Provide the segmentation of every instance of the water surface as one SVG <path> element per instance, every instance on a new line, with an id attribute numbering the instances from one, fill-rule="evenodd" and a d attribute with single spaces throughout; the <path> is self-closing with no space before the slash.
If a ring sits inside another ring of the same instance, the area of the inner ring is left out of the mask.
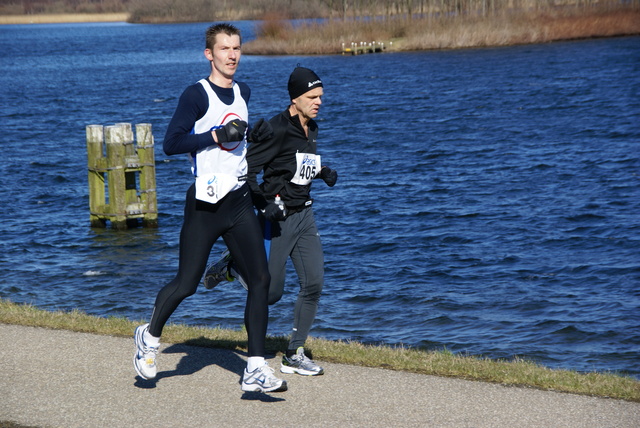
<path id="1" fill-rule="evenodd" d="M 252 86 L 251 121 L 276 114 L 287 106 L 286 81 L 296 63 L 312 68 L 323 78 L 326 93 L 320 116 L 319 150 L 325 163 L 338 170 L 341 178 L 333 189 L 314 183 L 315 210 L 325 249 L 326 286 L 312 335 L 327 338 L 424 347 L 498 358 L 525 357 L 551 367 L 640 374 L 640 221 L 639 38 L 631 37 L 500 48 L 350 56 L 244 57 L 237 77 Z M 95 315 L 148 319 L 158 289 L 175 275 L 184 193 L 192 180 L 185 156 L 166 157 L 160 143 L 183 87 L 209 74 L 202 39 L 206 24 L 154 25 L 108 24 L 12 25 L 0 26 L 0 67 L 4 80 L 0 110 L 0 140 L 3 150 L 0 216 L 0 297 L 52 310 L 77 308 Z M 89 228 L 85 128 L 87 124 L 152 123 L 156 144 L 159 229 L 120 231 Z M 199 291 L 176 310 L 171 322 L 235 328 L 242 326 L 244 291 L 237 283 Z M 270 334 L 289 334 L 297 283 L 291 271 L 284 299 L 271 309 Z M 254 36 L 251 22 L 242 22 L 246 40 Z M 221 243 L 214 248 L 212 259 L 223 250 Z"/>

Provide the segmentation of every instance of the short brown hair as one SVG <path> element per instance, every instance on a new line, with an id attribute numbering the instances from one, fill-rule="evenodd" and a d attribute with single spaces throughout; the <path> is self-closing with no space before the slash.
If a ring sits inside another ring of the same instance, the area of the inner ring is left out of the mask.
<path id="1" fill-rule="evenodd" d="M 216 36 L 221 33 L 226 34 L 230 36 L 235 35 L 239 36 L 240 40 L 240 43 L 242 43 L 241 33 L 239 29 L 233 25 L 226 23 L 218 23 L 210 26 L 206 31 L 206 44 L 205 48 L 213 50 L 214 45 L 216 41 Z"/>

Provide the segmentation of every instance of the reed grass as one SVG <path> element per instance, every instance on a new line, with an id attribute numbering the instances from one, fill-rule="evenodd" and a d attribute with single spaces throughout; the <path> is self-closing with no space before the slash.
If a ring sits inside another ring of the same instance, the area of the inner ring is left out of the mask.
<path id="1" fill-rule="evenodd" d="M 521 358 L 510 360 L 495 360 L 474 356 L 455 354 L 447 350 L 431 351 L 399 346 L 368 345 L 353 341 L 334 341 L 310 337 L 306 344 L 315 359 L 320 361 L 411 372 L 428 375 L 449 377 L 517 386 L 640 402 L 640 381 L 631 377 L 613 373 L 580 373 L 575 371 L 551 369 Z M 66 311 L 46 311 L 27 304 L 16 304 L 0 298 L 0 323 L 56 329 L 120 337 L 131 337 L 133 330 L 143 321 L 132 321 L 122 317 L 95 317 L 78 310 Z M 163 344 L 182 343 L 193 346 L 212 347 L 246 352 L 246 332 L 242 327 L 237 330 L 173 324 L 168 324 L 163 331 Z M 288 338 L 283 336 L 268 336 L 267 341 L 267 351 L 278 354 L 287 348 Z"/>
<path id="2" fill-rule="evenodd" d="M 278 14 L 271 13 L 264 15 L 258 30 L 256 39 L 243 43 L 244 54 L 265 55 L 303 55 L 343 53 L 343 46 L 349 47 L 353 43 L 360 44 L 383 43 L 385 51 L 410 51 L 501 46 L 601 37 L 608 37 L 640 34 L 640 8 L 636 7 L 573 8 L 515 13 L 502 13 L 485 17 L 476 15 L 435 17 L 431 15 L 409 19 L 401 15 L 384 18 L 335 19 L 295 26 Z M 130 14 L 124 13 L 0 15 L 0 24 L 127 21 L 132 19 Z M 179 14 L 172 21 L 181 22 L 190 20 Z M 165 19 L 158 22 L 172 22 Z M 146 22 L 154 22 L 148 18 Z"/>
<path id="3" fill-rule="evenodd" d="M 591 9 L 584 11 L 535 12 L 518 14 L 504 14 L 488 17 L 472 16 L 468 17 L 416 18 L 410 20 L 398 18 L 392 19 L 374 19 L 351 21 L 336 20 L 320 23 L 312 23 L 295 27 L 286 21 L 271 19 L 264 20 L 259 29 L 256 39 L 243 44 L 243 53 L 269 55 L 334 54 L 343 52 L 341 47 L 364 43 L 383 42 L 386 51 L 407 51 L 466 48 L 526 44 L 590 38 L 640 34 L 640 10 L 634 8 L 622 9 Z"/>

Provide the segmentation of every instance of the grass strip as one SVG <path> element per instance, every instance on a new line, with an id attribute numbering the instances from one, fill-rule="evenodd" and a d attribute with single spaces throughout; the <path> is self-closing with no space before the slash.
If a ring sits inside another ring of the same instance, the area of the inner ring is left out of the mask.
<path id="1" fill-rule="evenodd" d="M 602 373 L 598 372 L 582 373 L 576 371 L 551 369 L 521 358 L 510 360 L 494 360 L 482 357 L 455 354 L 447 350 L 429 351 L 401 346 L 368 345 L 353 341 L 334 341 L 310 337 L 306 344 L 313 354 L 313 358 L 322 361 L 375 368 L 381 368 L 437 376 L 450 377 L 501 384 L 507 386 L 515 386 L 640 402 L 640 381 L 634 378 L 613 373 Z M 66 311 L 46 311 L 27 304 L 16 304 L 0 298 L 0 323 L 39 327 L 121 337 L 131 337 L 136 326 L 143 322 L 129 320 L 123 317 L 95 317 L 78 310 Z M 246 331 L 175 324 L 168 324 L 163 331 L 162 343 L 183 343 L 187 345 L 245 351 L 247 342 Z M 278 353 L 285 349 L 289 338 L 282 336 L 268 336 L 267 341 L 267 351 Z"/>

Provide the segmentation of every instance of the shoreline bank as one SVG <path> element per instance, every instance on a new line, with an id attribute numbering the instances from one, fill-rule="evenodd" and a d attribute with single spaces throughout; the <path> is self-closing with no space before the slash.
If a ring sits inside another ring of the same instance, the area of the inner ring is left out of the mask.
<path id="1" fill-rule="evenodd" d="M 351 22 L 332 21 L 322 25 L 313 23 L 296 28 L 279 20 L 264 20 L 256 38 L 243 44 L 243 53 L 250 55 L 319 55 L 354 54 L 359 52 L 352 46 L 360 44 L 363 51 L 380 52 L 423 51 L 523 45 L 598 38 L 640 36 L 640 10 L 617 10 L 597 11 L 581 14 L 560 14 L 552 16 L 532 14 L 509 18 L 504 16 L 463 20 L 453 19 L 434 22 L 417 20 L 411 23 L 403 20 L 382 22 L 374 28 L 366 21 L 357 23 Z M 0 24 L 43 24 L 129 22 L 130 14 L 126 13 L 86 14 L 0 15 Z M 375 43 L 361 42 L 374 39 L 382 46 L 376 51 Z"/>

